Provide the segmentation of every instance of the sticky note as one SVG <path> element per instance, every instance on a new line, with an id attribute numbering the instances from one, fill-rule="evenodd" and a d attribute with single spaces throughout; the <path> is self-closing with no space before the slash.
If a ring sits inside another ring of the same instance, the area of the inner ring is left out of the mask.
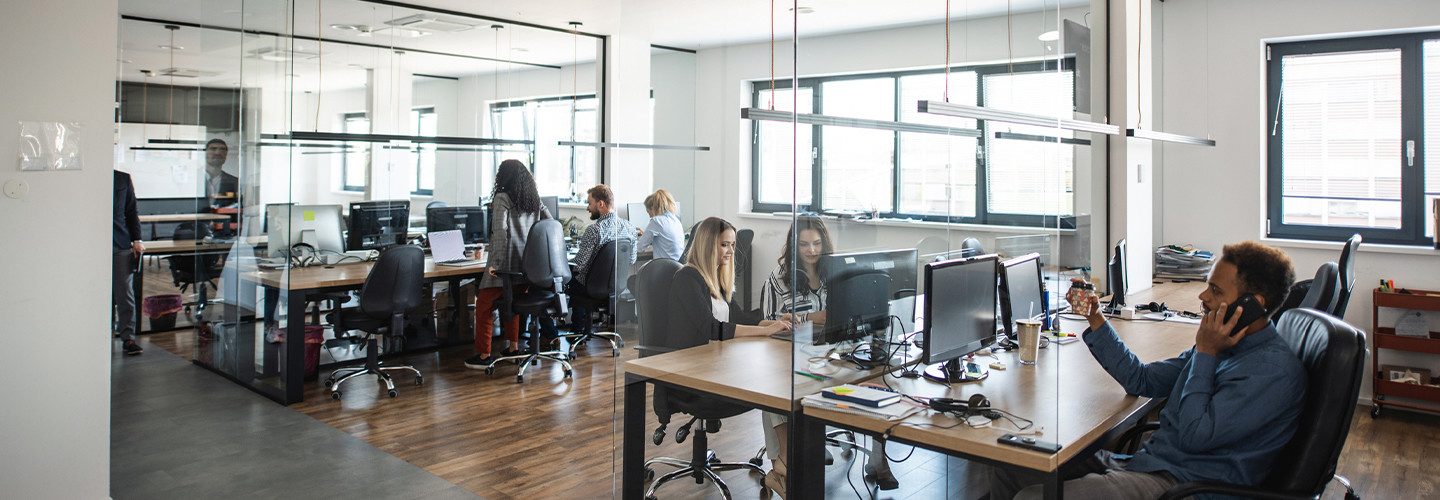
<path id="1" fill-rule="evenodd" d="M 304 221 L 315 221 L 315 211 L 303 211 L 302 216 Z"/>
<path id="2" fill-rule="evenodd" d="M 834 388 L 834 393 L 839 394 L 849 394 L 855 391 L 852 389 L 841 387 Z"/>

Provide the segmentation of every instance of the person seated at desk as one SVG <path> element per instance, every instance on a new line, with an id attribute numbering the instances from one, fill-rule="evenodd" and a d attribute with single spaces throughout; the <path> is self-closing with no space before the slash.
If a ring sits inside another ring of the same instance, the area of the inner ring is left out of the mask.
<path id="1" fill-rule="evenodd" d="M 491 355 L 493 339 L 494 315 L 503 294 L 503 281 L 496 272 L 521 272 L 521 261 L 530 228 L 536 221 L 554 217 L 540 200 L 536 184 L 527 167 L 519 160 L 510 159 L 502 162 L 497 170 L 492 195 L 491 223 L 488 243 L 489 253 L 487 259 L 489 272 L 481 278 L 476 294 L 475 309 L 475 355 L 463 361 L 467 368 L 484 369 L 493 361 Z M 519 317 L 515 316 L 502 323 L 501 330 L 508 347 L 500 355 L 509 356 L 519 354 Z M 521 293 L 526 288 L 522 285 L 516 285 L 516 293 Z M 553 324 L 545 331 L 554 337 Z"/>
<path id="2" fill-rule="evenodd" d="M 1245 294 L 1252 294 L 1269 312 L 1282 303 L 1295 277 L 1290 259 L 1279 249 L 1250 241 L 1224 246 L 1221 259 L 1212 268 L 1206 288 L 1200 295 L 1204 313 L 1193 348 L 1171 359 L 1145 364 L 1129 351 L 1108 323 L 1093 296 L 1089 301 L 1089 327 L 1082 336 L 1096 360 L 1128 393 L 1151 398 L 1169 397 L 1160 415 L 1160 427 L 1133 457 L 1102 451 L 1069 464 L 1061 470 L 1066 498 L 1156 498 L 1177 482 L 1212 480 L 1245 485 L 1256 485 L 1267 477 L 1278 453 L 1292 438 L 1306 389 L 1305 372 L 1298 358 L 1276 331 L 1266 314 L 1231 337 L 1244 307 L 1226 320 L 1225 311 Z M 1024 487 L 1009 471 L 994 470 L 991 479 L 991 499 L 1039 498 L 1040 486 Z M 1082 310 L 1087 305 L 1071 304 Z"/>
<path id="3" fill-rule="evenodd" d="M 824 324 L 824 312 L 827 290 L 822 280 L 818 264 L 821 256 L 834 253 L 834 246 L 828 230 L 820 218 L 803 215 L 793 224 L 784 242 L 777 266 L 770 274 L 761 291 L 761 310 L 765 319 L 780 319 L 783 314 L 792 313 L 800 317 L 799 321 L 812 321 L 819 324 Z M 806 285 L 797 296 L 791 289 L 792 271 L 795 271 L 795 281 Z M 798 231 L 798 245 L 792 249 L 791 243 L 795 240 Z"/>
<path id="4" fill-rule="evenodd" d="M 629 240 L 634 245 L 636 230 L 630 222 L 617 216 L 613 204 L 613 193 L 608 186 L 601 184 L 590 188 L 587 193 L 587 210 L 595 223 L 587 227 L 581 237 L 576 256 L 573 261 L 574 270 L 571 281 L 566 285 L 566 293 L 572 296 L 589 296 L 585 282 L 592 265 L 620 266 L 624 265 L 628 270 L 628 265 L 634 263 L 636 252 L 632 251 L 627 263 L 611 262 L 594 262 L 594 258 L 603 244 L 621 239 Z M 572 323 L 575 334 L 588 334 L 592 328 L 588 309 L 578 304 L 572 304 Z M 547 330 L 554 327 L 546 325 Z"/>
<path id="5" fill-rule="evenodd" d="M 684 234 L 681 222 L 678 216 L 678 206 L 672 195 L 662 188 L 643 199 L 643 204 L 650 218 L 646 228 L 640 231 L 640 235 L 635 247 L 635 253 L 639 253 L 653 245 L 653 258 L 679 260 L 684 248 Z"/>
<path id="6" fill-rule="evenodd" d="M 677 335 L 695 338 L 703 337 L 717 341 L 746 336 L 766 336 L 787 331 L 791 328 L 788 315 L 778 320 L 754 318 L 730 300 L 734 290 L 734 257 L 736 242 L 736 228 L 721 218 L 711 217 L 701 222 L 695 230 L 689 262 L 674 274 L 671 291 L 675 302 L 675 311 L 670 316 L 669 328 Z M 772 454 L 772 470 L 765 478 L 765 485 L 783 495 L 786 470 L 784 462 L 776 457 L 784 457 L 785 435 L 773 436 L 774 427 L 766 425 L 767 447 L 779 454 Z M 778 421 L 785 422 L 782 415 Z"/>

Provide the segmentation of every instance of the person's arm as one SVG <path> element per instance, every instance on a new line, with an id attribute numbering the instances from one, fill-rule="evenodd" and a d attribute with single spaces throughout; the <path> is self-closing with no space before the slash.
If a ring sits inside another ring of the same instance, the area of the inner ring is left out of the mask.
<path id="1" fill-rule="evenodd" d="M 142 255 L 144 251 L 144 247 L 141 241 L 141 226 L 139 221 L 138 204 L 132 180 L 127 176 L 126 180 L 130 184 L 125 191 L 124 213 L 127 230 L 130 236 L 131 242 L 132 252 L 135 257 Z"/>
<path id="2" fill-rule="evenodd" d="M 735 337 L 735 325 L 731 323 L 722 323 L 715 319 L 712 313 L 710 299 L 707 286 L 696 270 L 689 267 L 684 267 L 675 273 L 671 290 L 675 303 L 675 307 L 670 328 L 678 333 L 687 333 L 697 337 L 702 336 L 711 340 L 727 340 Z"/>
<path id="3" fill-rule="evenodd" d="M 1090 328 L 1085 331 L 1082 338 L 1099 364 L 1130 394 L 1148 397 L 1164 397 L 1169 395 L 1180 374 L 1181 370 L 1194 351 L 1187 351 L 1178 357 L 1146 364 L 1141 362 L 1122 342 L 1108 322 L 1104 322 L 1102 316 L 1102 321 L 1098 328 Z"/>
<path id="4" fill-rule="evenodd" d="M 623 230 L 626 233 L 617 235 L 617 239 L 622 238 L 630 240 L 632 243 L 632 250 L 629 256 L 629 264 L 635 264 L 637 256 L 639 252 L 634 245 L 637 238 L 636 233 L 637 229 L 628 221 L 621 219 L 623 222 Z"/>
<path id="5" fill-rule="evenodd" d="M 763 319 L 777 319 L 780 313 L 778 304 L 780 293 L 777 288 L 775 272 L 772 272 L 762 287 L 761 294 L 761 311 Z"/>
<path id="6" fill-rule="evenodd" d="M 641 233 L 636 242 L 634 253 L 638 254 L 645 249 L 653 244 L 657 229 L 659 228 L 657 220 L 652 218 L 643 232 Z"/>

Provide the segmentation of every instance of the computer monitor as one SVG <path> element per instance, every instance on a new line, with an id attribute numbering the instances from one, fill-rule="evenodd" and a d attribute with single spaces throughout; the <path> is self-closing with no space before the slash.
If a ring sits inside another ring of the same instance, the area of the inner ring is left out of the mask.
<path id="1" fill-rule="evenodd" d="M 1039 258 L 1040 253 L 1032 253 L 1002 262 L 1001 267 L 999 295 L 1002 319 L 1001 323 L 1006 333 L 1012 340 L 1017 338 L 1014 322 L 1021 319 L 1039 319 L 1042 323 L 1042 328 L 1050 329 L 1047 298 L 1044 290 Z"/>
<path id="2" fill-rule="evenodd" d="M 928 264 L 924 268 L 925 278 L 924 316 L 926 332 L 923 338 L 924 363 L 930 365 L 925 371 L 925 377 L 949 383 L 979 379 L 989 375 L 981 367 L 968 371 L 961 357 L 995 343 L 998 256 L 990 254 L 973 257 Z"/>
<path id="3" fill-rule="evenodd" d="M 340 253 L 346 251 L 343 238 L 344 222 L 339 205 L 315 205 L 269 204 L 266 208 L 266 219 L 268 254 L 272 257 L 288 257 L 291 246 L 300 243 L 308 244 L 317 251 L 326 251 Z"/>
<path id="4" fill-rule="evenodd" d="M 650 217 L 646 208 L 643 203 L 627 203 L 628 219 L 635 227 L 643 230 L 647 227 Z"/>
<path id="5" fill-rule="evenodd" d="M 885 332 L 889 323 L 889 300 L 906 295 L 912 295 L 916 292 L 918 251 L 913 249 L 822 255 L 818 265 L 823 282 L 827 289 L 826 322 L 822 331 L 815 335 L 815 343 L 819 345 L 861 339 L 877 333 Z"/>
<path id="6" fill-rule="evenodd" d="M 1107 266 L 1107 276 L 1111 293 L 1111 298 L 1105 308 L 1105 313 L 1118 314 L 1125 305 L 1125 298 L 1128 288 L 1126 261 L 1127 244 L 1126 239 L 1120 239 L 1112 249 L 1112 254 Z"/>
<path id="7" fill-rule="evenodd" d="M 463 243 L 469 245 L 487 242 L 489 221 L 486 208 L 481 206 L 453 206 L 426 209 L 426 220 L 427 232 L 435 232 L 451 230 L 461 230 Z"/>
<path id="8" fill-rule="evenodd" d="M 548 210 L 551 217 L 560 220 L 559 209 L 559 198 L 556 196 L 544 196 L 540 198 L 542 203 Z"/>
<path id="9" fill-rule="evenodd" d="M 348 246 L 350 250 L 381 250 L 392 246 L 404 244 L 408 234 L 410 205 L 408 200 L 376 200 L 374 201 L 351 202 L 350 207 Z"/>

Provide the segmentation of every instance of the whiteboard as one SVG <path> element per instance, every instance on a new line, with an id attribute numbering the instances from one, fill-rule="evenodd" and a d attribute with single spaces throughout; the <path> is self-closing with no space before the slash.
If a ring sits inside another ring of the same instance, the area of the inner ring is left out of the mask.
<path id="1" fill-rule="evenodd" d="M 204 152 L 198 144 L 195 151 L 174 151 L 132 150 L 132 146 L 171 147 L 184 148 L 192 145 L 147 144 L 149 138 L 162 138 L 192 140 L 199 140 L 205 136 L 205 127 L 201 126 L 120 123 L 115 148 L 115 169 L 131 174 L 137 198 L 195 198 L 204 196 Z"/>

